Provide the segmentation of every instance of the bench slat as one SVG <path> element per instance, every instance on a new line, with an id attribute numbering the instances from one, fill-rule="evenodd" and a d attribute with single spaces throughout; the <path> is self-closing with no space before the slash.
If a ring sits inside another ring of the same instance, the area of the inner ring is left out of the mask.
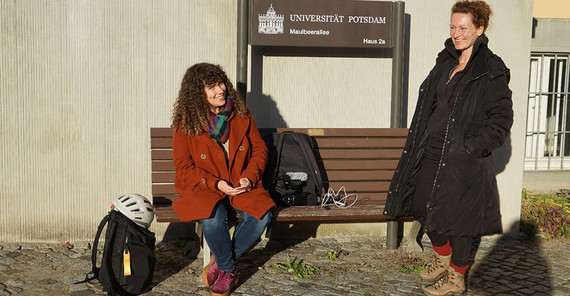
<path id="1" fill-rule="evenodd" d="M 172 161 L 173 155 L 173 153 L 172 148 L 168 149 L 160 150 L 156 149 L 151 151 L 151 159 L 154 160 L 167 160 Z"/>
<path id="2" fill-rule="evenodd" d="M 379 169 L 383 170 L 390 169 L 395 169 L 398 163 L 398 160 L 322 160 L 323 163 L 326 170 L 364 170 Z"/>
<path id="3" fill-rule="evenodd" d="M 375 220 L 379 221 L 391 219 L 383 214 L 384 206 L 383 201 L 368 201 L 366 202 L 358 203 L 351 207 L 347 208 L 341 208 L 331 205 L 326 207 L 316 206 L 299 206 L 283 208 L 279 207 L 274 210 L 275 221 L 287 221 L 291 222 L 298 221 L 345 221 L 368 220 Z M 155 210 L 157 218 L 157 222 L 179 222 L 178 218 L 172 208 L 173 207 L 156 206 Z"/>
<path id="4" fill-rule="evenodd" d="M 365 160 L 322 160 L 322 163 L 327 171 L 330 170 L 343 170 L 347 171 L 356 170 L 394 170 L 398 164 L 398 160 L 380 160 L 374 159 L 370 160 L 369 159 Z M 152 161 L 152 171 L 174 171 L 175 169 L 174 165 L 171 161 L 167 162 L 160 160 L 162 161 Z"/>
<path id="5" fill-rule="evenodd" d="M 378 171 L 380 170 L 362 170 L 360 171 L 352 171 L 348 173 L 344 171 L 334 171 L 322 172 L 323 178 L 326 176 L 326 180 L 331 182 L 336 181 L 336 182 L 345 181 L 353 181 L 357 180 L 366 181 L 390 181 L 393 176 L 393 170 Z M 167 183 L 171 184 L 174 179 L 175 175 L 174 171 L 157 171 L 152 173 L 152 177 L 153 183 Z"/>
<path id="6" fill-rule="evenodd" d="M 178 194 L 170 193 L 171 194 L 158 193 L 153 195 L 153 203 L 156 207 L 156 205 L 163 205 L 168 206 L 175 200 L 179 198 Z M 377 200 L 385 202 L 387 193 L 383 192 L 378 192 L 374 193 L 359 193 L 357 204 L 358 201 Z"/>
<path id="7" fill-rule="evenodd" d="M 354 148 L 358 149 L 365 148 L 400 148 L 404 146 L 406 139 L 404 138 L 391 138 L 373 137 L 369 138 L 351 137 L 344 138 L 315 138 L 319 149 L 332 148 Z"/>
<path id="8" fill-rule="evenodd" d="M 326 138 L 315 138 L 317 145 L 319 149 L 328 148 L 402 148 L 406 140 L 405 138 L 384 138 L 380 137 L 362 138 L 354 137 L 332 138 Z M 172 138 L 162 137 L 151 139 L 151 148 L 172 148 Z"/>
<path id="9" fill-rule="evenodd" d="M 171 128 L 167 127 L 155 127 L 150 129 L 151 137 L 151 138 L 162 137 L 172 137 L 173 132 Z"/>
<path id="10" fill-rule="evenodd" d="M 172 149 L 172 138 L 170 137 L 159 137 L 157 138 L 151 138 L 151 147 L 152 149 L 161 148 L 168 148 Z"/>
<path id="11" fill-rule="evenodd" d="M 383 171 L 377 170 L 362 170 L 358 171 L 352 171 L 348 173 L 344 171 L 331 171 L 325 172 L 324 176 L 330 181 L 351 181 L 356 180 L 377 181 L 381 180 L 390 181 L 393 176 L 393 170 L 387 170 Z"/>
<path id="12" fill-rule="evenodd" d="M 317 158 L 324 159 L 399 159 L 402 153 L 402 149 L 321 149 L 315 151 Z M 160 150 L 156 149 L 151 151 L 151 158 L 154 160 L 172 160 L 172 148 Z"/>
<path id="13" fill-rule="evenodd" d="M 407 137 L 408 132 L 408 128 L 259 128 L 260 133 L 264 136 L 276 132 L 284 132 L 289 131 L 305 133 L 315 138 L 324 137 L 345 137 L 349 136 L 364 137 L 368 136 L 375 137 Z"/>
<path id="14" fill-rule="evenodd" d="M 320 150 L 316 151 L 317 155 L 322 159 L 399 159 L 402 153 L 402 149 L 325 149 L 321 148 Z"/>
<path id="15" fill-rule="evenodd" d="M 180 222 L 172 207 L 170 206 L 167 207 L 163 206 L 155 206 L 155 210 L 156 220 L 158 222 Z"/>
<path id="16" fill-rule="evenodd" d="M 336 191 L 341 187 L 344 186 L 347 192 L 347 193 L 356 192 L 385 192 L 388 190 L 390 183 L 389 181 L 368 181 L 370 182 L 362 181 L 345 181 L 341 182 L 328 182 L 328 186 Z M 152 194 L 172 194 L 176 193 L 174 188 L 174 184 L 162 184 L 156 183 L 152 185 Z"/>
<path id="17" fill-rule="evenodd" d="M 152 161 L 152 165 L 151 163 L 153 173 L 154 172 L 159 171 L 173 172 L 175 171 L 175 167 L 172 161 L 168 161 L 168 162 L 162 160 L 160 161 Z"/>

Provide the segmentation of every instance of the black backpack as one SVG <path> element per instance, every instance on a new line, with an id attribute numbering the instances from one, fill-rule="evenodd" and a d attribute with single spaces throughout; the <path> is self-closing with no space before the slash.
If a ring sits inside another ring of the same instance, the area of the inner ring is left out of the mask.
<path id="1" fill-rule="evenodd" d="M 110 295 L 138 295 L 150 291 L 153 277 L 156 258 L 154 250 L 156 241 L 155 234 L 147 229 L 136 224 L 119 211 L 112 210 L 101 220 L 94 240 L 92 252 L 92 270 L 81 283 L 96 279 Z M 105 242 L 101 262 L 101 267 L 97 268 L 97 248 L 99 239 L 103 229 L 107 223 L 107 228 L 105 236 Z M 90 273 L 94 276 L 89 277 Z"/>
<path id="2" fill-rule="evenodd" d="M 274 133 L 264 139 L 269 149 L 268 162 L 264 176 L 264 186 L 278 204 L 286 206 L 309 205 L 319 205 L 323 188 L 323 182 L 314 151 L 314 142 L 312 138 L 305 133 L 289 132 L 283 132 L 279 133 Z"/>

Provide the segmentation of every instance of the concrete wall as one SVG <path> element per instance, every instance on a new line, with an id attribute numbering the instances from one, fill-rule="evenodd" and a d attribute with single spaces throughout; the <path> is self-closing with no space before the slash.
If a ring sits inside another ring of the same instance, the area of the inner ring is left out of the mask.
<path id="1" fill-rule="evenodd" d="M 92 239 L 96 227 L 114 199 L 125 193 L 135 192 L 151 197 L 149 127 L 154 126 L 169 126 L 172 103 L 176 97 L 185 70 L 194 63 L 204 61 L 218 63 L 225 67 L 231 77 L 235 77 L 236 17 L 236 1 L 214 0 L 188 1 L 113 0 L 97 1 L 38 1 L 2 0 L 0 4 L 0 60 L 1 142 L 0 211 L 0 241 L 68 241 Z M 154 224 L 154 231 L 161 232 L 165 225 Z"/>
<path id="2" fill-rule="evenodd" d="M 151 197 L 150 175 L 149 127 L 169 125 L 171 108 L 185 70 L 194 63 L 204 61 L 221 64 L 233 80 L 236 61 L 236 2 L 223 0 L 171 1 L 134 0 L 110 1 L 87 1 L 71 0 L 31 1 L 5 0 L 0 2 L 0 68 L 1 134 L 0 217 L 0 241 L 90 241 L 96 227 L 114 199 L 124 193 L 135 192 Z M 376 56 L 358 56 L 351 52 L 263 51 L 251 49 L 248 102 L 261 126 L 389 127 L 391 53 L 383 51 Z M 495 12 L 489 34 L 491 48 L 505 60 L 513 75 L 511 83 L 515 105 L 515 123 L 509 143 L 496 155 L 505 230 L 518 218 L 522 185 L 522 167 L 532 8 L 532 0 L 489 1 Z M 405 0 L 410 32 L 405 95 L 408 122 L 415 106 L 418 86 L 427 74 L 448 35 L 449 9 L 454 1 Z M 384 225 L 346 225 L 319 226 L 317 233 L 325 235 L 383 234 Z M 154 223 L 152 228 L 160 237 L 166 230 L 166 225 Z"/>
<path id="3" fill-rule="evenodd" d="M 531 42 L 531 51 L 536 52 L 552 52 L 556 53 L 559 52 L 566 53 L 570 52 L 570 17 L 565 19 L 543 18 L 535 18 L 533 21 L 533 32 Z"/>

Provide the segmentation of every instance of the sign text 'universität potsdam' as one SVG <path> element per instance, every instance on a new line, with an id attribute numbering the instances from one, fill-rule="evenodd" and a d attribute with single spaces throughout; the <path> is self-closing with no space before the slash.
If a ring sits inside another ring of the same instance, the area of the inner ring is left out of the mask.
<path id="1" fill-rule="evenodd" d="M 252 4 L 251 25 L 251 44 L 263 46 L 329 47 L 376 48 L 391 48 L 391 30 L 392 2 L 345 0 L 253 0 Z"/>

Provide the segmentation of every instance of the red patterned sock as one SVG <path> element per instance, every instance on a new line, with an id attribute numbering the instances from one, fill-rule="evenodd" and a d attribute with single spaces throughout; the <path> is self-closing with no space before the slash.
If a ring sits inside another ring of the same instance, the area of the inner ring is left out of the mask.
<path id="1" fill-rule="evenodd" d="M 452 249 L 449 241 L 447 241 L 447 243 L 445 245 L 441 246 L 433 246 L 434 251 L 440 256 L 450 256 L 452 252 Z"/>
<path id="2" fill-rule="evenodd" d="M 469 267 L 469 264 L 468 264 L 464 266 L 460 267 L 451 262 L 450 265 L 456 272 L 462 275 L 465 275 L 466 272 Z"/>

